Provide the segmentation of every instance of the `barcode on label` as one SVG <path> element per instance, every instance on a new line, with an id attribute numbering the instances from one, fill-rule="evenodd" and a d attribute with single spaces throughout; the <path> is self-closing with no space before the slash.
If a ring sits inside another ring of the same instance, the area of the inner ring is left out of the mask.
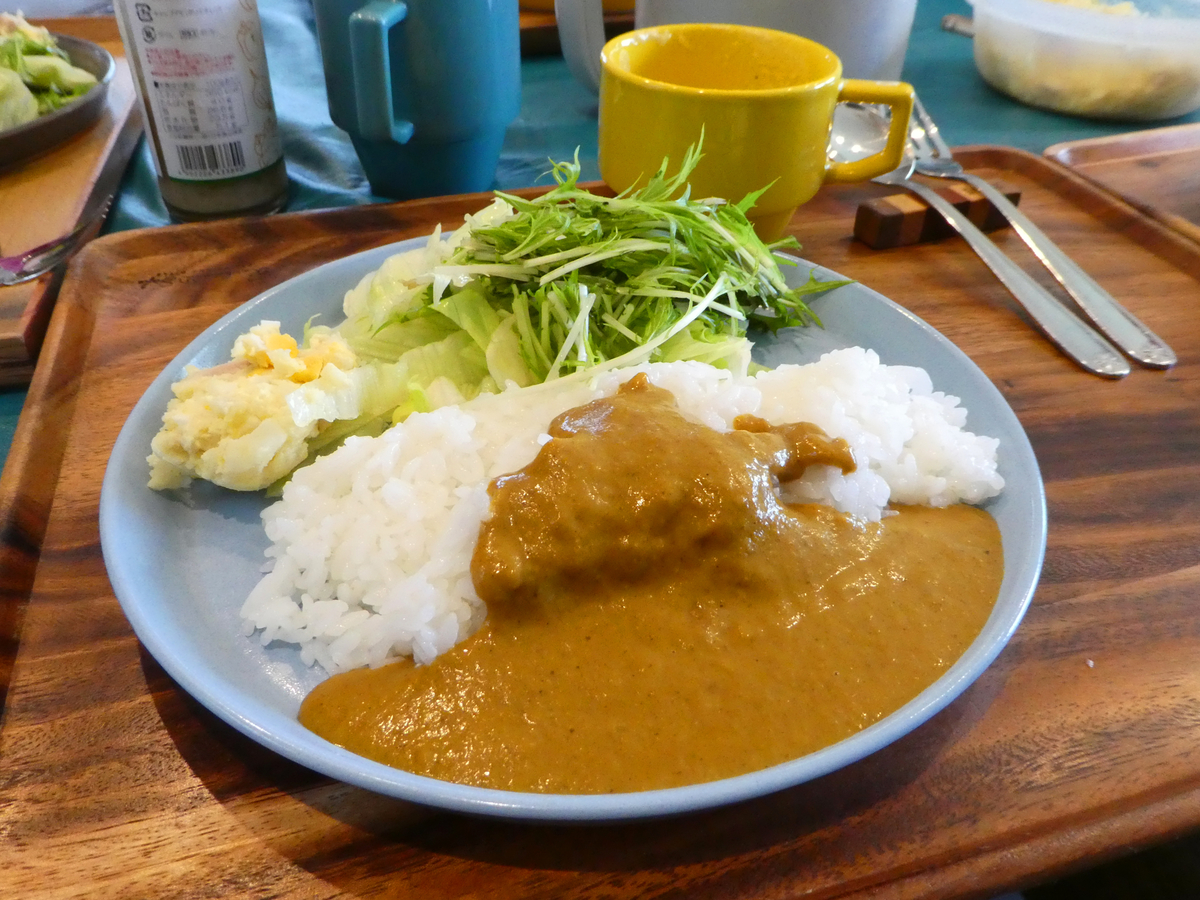
<path id="1" fill-rule="evenodd" d="M 179 164 L 185 174 L 240 173 L 245 167 L 245 160 L 241 141 L 234 141 L 230 143 L 198 145 L 177 145 Z"/>

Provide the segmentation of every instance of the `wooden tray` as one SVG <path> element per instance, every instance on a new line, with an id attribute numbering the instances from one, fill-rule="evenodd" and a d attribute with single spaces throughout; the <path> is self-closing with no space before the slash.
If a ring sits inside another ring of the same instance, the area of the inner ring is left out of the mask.
<path id="1" fill-rule="evenodd" d="M 182 693 L 138 644 L 111 593 L 97 541 L 97 504 L 105 462 L 126 414 L 157 372 L 195 335 L 225 312 L 276 282 L 353 251 L 455 225 L 485 197 L 450 198 L 129 232 L 96 240 L 72 263 L 0 487 L 4 579 L 6 707 L 0 720 L 0 887 L 6 896 L 69 897 L 654 897 L 985 898 L 1200 826 L 1200 463 L 1200 248 L 1053 162 L 1016 151 L 968 147 L 961 157 L 973 170 L 1021 193 L 1025 211 L 1176 348 L 1181 363 L 1168 373 L 1140 369 L 1118 383 L 1076 369 L 1025 324 L 994 279 L 959 240 L 874 252 L 849 238 L 858 202 L 895 189 L 869 185 L 824 189 L 792 222 L 808 257 L 874 287 L 912 309 L 972 355 L 1005 394 L 1030 434 L 1046 479 L 1051 527 L 1043 579 L 1027 619 L 993 666 L 951 706 L 909 736 L 843 771 L 761 800 L 665 821 L 606 827 L 555 827 L 488 821 L 432 812 L 329 781 L 256 746 Z M 1011 234 L 1002 245 L 1033 266 Z"/>
<path id="2" fill-rule="evenodd" d="M 1200 242 L 1200 123 L 1195 123 L 1057 144 L 1046 149 L 1045 155 L 1072 168 L 1156 218 Z"/>
<path id="3" fill-rule="evenodd" d="M 115 21 L 112 17 L 40 19 L 36 22 L 55 32 L 79 37 L 99 44 L 112 54 L 118 67 L 109 87 L 105 111 L 93 126 L 52 150 L 0 172 L 0 246 L 7 255 L 15 255 L 73 230 L 90 198 L 114 193 L 141 133 L 141 119 L 136 94 Z M 0 386 L 28 383 L 61 280 L 61 269 L 24 284 L 0 289 Z"/>

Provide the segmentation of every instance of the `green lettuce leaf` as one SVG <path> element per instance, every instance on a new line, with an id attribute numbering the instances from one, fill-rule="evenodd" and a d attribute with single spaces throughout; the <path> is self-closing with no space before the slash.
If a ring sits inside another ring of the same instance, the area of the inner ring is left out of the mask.
<path id="1" fill-rule="evenodd" d="M 39 113 L 38 101 L 17 73 L 7 68 L 0 68 L 0 130 L 4 130 L 25 124 L 36 119 Z"/>

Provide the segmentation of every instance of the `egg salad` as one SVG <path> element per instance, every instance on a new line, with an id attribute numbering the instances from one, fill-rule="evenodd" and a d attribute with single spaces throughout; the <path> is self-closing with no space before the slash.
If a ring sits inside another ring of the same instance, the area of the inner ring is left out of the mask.
<path id="1" fill-rule="evenodd" d="M 303 350 L 292 336 L 280 332 L 280 322 L 264 321 L 236 340 L 230 363 L 206 371 L 190 367 L 185 377 L 171 386 L 174 394 L 163 417 L 163 426 L 151 443 L 149 487 L 159 489 L 185 487 L 195 477 L 235 490 L 257 490 L 285 476 L 309 456 L 309 443 L 327 423 L 321 412 L 336 420 L 338 400 L 353 387 L 348 373 L 357 366 L 354 351 L 334 334 L 317 334 Z"/>

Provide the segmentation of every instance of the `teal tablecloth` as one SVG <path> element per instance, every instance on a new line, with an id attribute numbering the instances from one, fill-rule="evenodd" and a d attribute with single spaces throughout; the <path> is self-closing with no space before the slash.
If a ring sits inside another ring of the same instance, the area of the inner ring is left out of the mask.
<path id="1" fill-rule="evenodd" d="M 347 136 L 332 124 L 327 112 L 323 78 L 309 0 L 259 0 L 272 83 L 291 184 L 290 211 L 379 202 L 371 193 Z M 1067 117 L 1026 107 L 988 88 L 975 72 L 970 39 L 941 30 L 941 18 L 948 13 L 970 14 L 966 0 L 919 0 L 903 77 L 914 85 L 951 144 L 985 143 L 1007 145 L 1038 152 L 1053 144 L 1130 130 L 1130 125 Z M 506 189 L 536 184 L 548 169 L 547 160 L 570 157 L 578 147 L 584 178 L 598 178 L 596 99 L 573 81 L 560 57 L 533 57 L 522 62 L 523 90 L 521 113 L 508 132 L 494 186 Z M 107 227 L 109 231 L 168 224 L 168 217 L 157 191 L 150 152 L 143 142 L 129 167 Z M 25 392 L 0 392 L 0 454 L 6 454 Z M 1169 124 L 1200 120 L 1199 112 L 1180 118 Z"/>
<path id="2" fill-rule="evenodd" d="M 329 119 L 310 2 L 303 0 L 259 0 L 271 77 L 292 188 L 288 210 L 304 210 L 382 201 L 372 195 L 348 139 Z M 971 39 L 941 30 L 940 22 L 945 13 L 971 14 L 966 0 L 919 0 L 903 77 L 914 85 L 951 144 L 983 143 L 1009 145 L 1041 153 L 1050 144 L 1131 130 L 1128 124 L 1079 119 L 1033 109 L 997 93 L 985 85 L 974 70 Z M 522 65 L 523 89 L 521 113 L 508 132 L 494 186 L 505 189 L 532 185 L 547 171 L 547 158 L 567 158 L 579 148 L 585 178 L 598 178 L 596 99 L 572 80 L 560 56 L 527 58 Z M 150 153 L 143 145 L 129 170 L 109 226 L 110 230 L 165 224 L 169 221 L 155 186 Z M 1200 112 L 1174 121 L 1200 121 Z"/>
<path id="3" fill-rule="evenodd" d="M 329 117 L 310 0 L 259 0 L 273 91 L 291 186 L 288 211 L 317 209 L 387 201 L 372 194 L 346 133 L 334 126 Z M 561 57 L 531 57 L 522 63 L 522 111 L 509 130 L 497 171 L 494 187 L 506 189 L 532 185 L 548 170 L 547 159 L 571 156 L 579 146 L 584 178 L 598 179 L 596 98 L 572 80 Z M 127 174 L 108 226 L 112 230 L 167 224 L 169 218 L 156 189 L 151 153 L 144 140 Z"/>

